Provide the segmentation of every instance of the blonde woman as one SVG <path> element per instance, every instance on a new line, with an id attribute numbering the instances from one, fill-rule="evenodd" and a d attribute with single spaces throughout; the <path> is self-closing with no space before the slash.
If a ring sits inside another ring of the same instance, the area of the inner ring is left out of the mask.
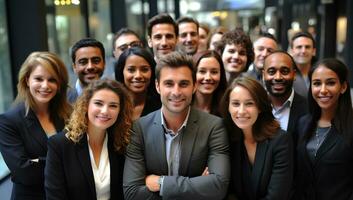
<path id="1" fill-rule="evenodd" d="M 64 129 L 64 121 L 68 119 L 71 108 L 66 99 L 66 94 L 68 82 L 68 74 L 65 66 L 61 60 L 54 54 L 47 52 L 33 52 L 28 57 L 23 64 L 19 72 L 18 86 L 17 84 L 18 93 L 14 107 L 4 114 L 0 116 L 0 149 L 6 163 L 11 173 L 11 179 L 13 183 L 12 195 L 11 199 L 45 199 L 44 186 L 44 169 L 46 161 L 47 147 L 47 138 Z"/>

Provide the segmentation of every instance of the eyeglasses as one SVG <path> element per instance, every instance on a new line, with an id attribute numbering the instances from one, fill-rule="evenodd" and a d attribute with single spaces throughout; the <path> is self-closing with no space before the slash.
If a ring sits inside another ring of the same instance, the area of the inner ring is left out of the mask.
<path id="1" fill-rule="evenodd" d="M 132 42 L 127 44 L 123 44 L 123 45 L 117 47 L 117 49 L 122 50 L 120 51 L 124 51 L 129 48 L 134 47 L 143 47 L 142 42 L 138 41 L 134 41 Z"/>

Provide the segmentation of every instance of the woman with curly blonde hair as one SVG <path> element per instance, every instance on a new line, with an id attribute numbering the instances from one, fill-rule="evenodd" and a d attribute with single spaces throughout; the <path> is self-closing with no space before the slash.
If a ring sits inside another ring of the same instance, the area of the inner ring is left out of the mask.
<path id="1" fill-rule="evenodd" d="M 132 121 L 132 103 L 129 95 L 123 85 L 113 80 L 99 80 L 91 84 L 87 87 L 74 105 L 74 110 L 66 127 L 64 132 L 49 139 L 48 146 L 47 165 L 45 169 L 45 188 L 47 199 L 123 199 L 122 180 L 124 161 L 124 153 L 130 137 L 130 128 Z"/>

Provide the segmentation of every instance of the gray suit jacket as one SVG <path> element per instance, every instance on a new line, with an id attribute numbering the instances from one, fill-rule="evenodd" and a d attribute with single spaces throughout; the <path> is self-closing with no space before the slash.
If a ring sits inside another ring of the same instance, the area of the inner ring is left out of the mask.
<path id="1" fill-rule="evenodd" d="M 162 199 L 158 192 L 156 193 L 149 191 L 145 184 L 145 177 L 150 174 L 161 175 L 165 176 L 163 183 L 163 199 L 221 199 L 225 196 L 230 177 L 229 144 L 226 130 L 221 119 L 217 117 L 192 108 L 181 140 L 181 153 L 179 169 L 179 176 L 168 176 L 168 166 L 166 158 L 166 152 L 164 131 L 161 122 L 161 110 L 158 110 L 140 119 L 134 123 L 131 140 L 127 150 L 124 172 L 123 183 L 124 195 L 126 199 Z M 209 176 L 200 176 L 207 166 L 209 171 Z"/>

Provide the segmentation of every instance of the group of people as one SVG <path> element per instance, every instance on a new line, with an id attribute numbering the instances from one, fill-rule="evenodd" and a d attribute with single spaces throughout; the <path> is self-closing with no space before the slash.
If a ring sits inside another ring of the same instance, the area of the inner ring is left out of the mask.
<path id="1" fill-rule="evenodd" d="M 49 52 L 32 52 L 21 66 L 17 88 L 18 94 L 12 108 L 0 116 L 0 150 L 10 171 L 13 184 L 12 199 L 228 199 L 251 200 L 260 199 L 281 200 L 286 199 L 321 200 L 330 199 L 347 200 L 353 198 L 353 112 L 347 65 L 333 57 L 315 61 L 315 39 L 307 32 L 298 32 L 292 39 L 290 52 L 280 50 L 276 38 L 268 33 L 261 34 L 253 43 L 241 28 L 230 30 L 220 27 L 212 31 L 205 25 L 190 17 L 182 17 L 176 21 L 166 13 L 153 16 L 147 23 L 147 43 L 153 53 L 147 50 L 139 36 L 132 30 L 125 28 L 116 33 L 113 42 L 114 61 L 109 65 L 105 59 L 105 51 L 101 42 L 91 38 L 80 39 L 71 49 L 72 67 L 78 78 L 73 88 L 68 87 L 68 75 L 66 67 L 57 55 Z"/>

